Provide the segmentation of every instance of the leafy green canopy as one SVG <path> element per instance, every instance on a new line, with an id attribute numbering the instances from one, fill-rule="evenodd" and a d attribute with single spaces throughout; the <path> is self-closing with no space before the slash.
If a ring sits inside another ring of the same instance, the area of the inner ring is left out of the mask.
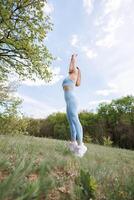
<path id="1" fill-rule="evenodd" d="M 20 78 L 24 79 L 28 78 L 33 79 L 35 76 L 42 79 L 49 81 L 52 77 L 52 73 L 49 67 L 53 59 L 52 55 L 49 52 L 46 46 L 44 40 L 48 32 L 48 31 L 52 30 L 52 24 L 50 21 L 50 16 L 46 15 L 44 9 L 46 5 L 46 0 L 1 0 L 0 3 L 0 80 L 7 79 L 8 73 L 14 72 L 18 74 Z"/>
<path id="2" fill-rule="evenodd" d="M 10 83 L 0 82 L 0 119 L 4 117 L 6 117 L 12 115 L 17 116 L 17 114 L 19 114 L 17 107 L 18 109 L 18 107 L 21 103 L 22 102 L 20 98 L 19 97 L 15 97 L 14 92 L 15 94 L 17 86 L 15 82 Z M 1 120 L 0 122 L 1 124 Z"/>

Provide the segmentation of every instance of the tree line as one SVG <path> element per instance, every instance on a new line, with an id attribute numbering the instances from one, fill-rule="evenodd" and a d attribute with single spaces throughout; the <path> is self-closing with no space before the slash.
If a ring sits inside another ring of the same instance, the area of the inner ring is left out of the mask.
<path id="1" fill-rule="evenodd" d="M 110 145 L 130 149 L 134 149 L 134 96 L 128 96 L 113 100 L 112 99 L 111 103 L 103 103 L 99 104 L 98 108 L 96 113 L 89 112 L 85 110 L 79 113 L 79 117 L 83 128 L 84 138 L 84 142 L 89 142 L 106 145 Z M 31 136 L 42 137 L 47 137 L 57 139 L 66 140 L 70 140 L 70 129 L 66 114 L 66 113 L 57 112 L 50 115 L 47 118 L 43 119 L 26 118 L 19 110 L 19 106 L 21 105 L 21 99 L 13 97 L 9 94 L 15 90 L 12 85 L 6 86 L 0 85 L 1 89 L 0 96 L 1 96 L 0 107 L 0 134 L 5 134 L 3 135 L 10 134 L 12 135 L 17 134 L 27 134 Z"/>
<path id="2" fill-rule="evenodd" d="M 97 113 L 93 113 L 85 111 L 79 113 L 80 120 L 83 127 L 84 137 L 84 142 L 91 142 L 99 144 L 107 144 L 123 148 L 134 149 L 134 96 L 127 96 L 114 100 L 112 100 L 111 103 L 102 103 L 98 106 Z M 30 119 L 28 124 L 27 131 L 30 135 L 41 137 L 46 137 L 53 138 L 57 139 L 70 140 L 70 130 L 68 121 L 65 113 L 59 113 L 61 112 L 52 114 L 45 119 Z"/>

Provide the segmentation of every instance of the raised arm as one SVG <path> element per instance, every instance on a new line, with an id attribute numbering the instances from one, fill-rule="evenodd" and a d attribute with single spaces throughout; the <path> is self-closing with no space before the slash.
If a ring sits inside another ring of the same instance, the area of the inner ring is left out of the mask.
<path id="1" fill-rule="evenodd" d="M 76 86 L 80 86 L 81 82 L 81 73 L 79 68 L 77 66 L 78 72 L 77 81 L 76 82 Z"/>
<path id="2" fill-rule="evenodd" d="M 69 73 L 72 73 L 76 71 L 77 70 L 76 67 L 76 60 L 77 54 L 73 54 L 71 57 L 71 59 L 69 67 Z"/>

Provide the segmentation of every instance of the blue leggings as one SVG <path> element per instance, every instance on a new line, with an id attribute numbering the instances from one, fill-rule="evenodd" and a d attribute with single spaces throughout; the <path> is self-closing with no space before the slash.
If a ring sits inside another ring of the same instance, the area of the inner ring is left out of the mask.
<path id="1" fill-rule="evenodd" d="M 83 139 L 83 129 L 81 124 L 79 120 L 77 109 L 77 101 L 73 93 L 73 91 L 66 91 L 64 92 L 66 103 L 66 108 L 67 118 L 69 122 L 71 135 L 71 139 L 72 141 L 76 141 L 77 140 L 79 144 L 81 144 Z"/>

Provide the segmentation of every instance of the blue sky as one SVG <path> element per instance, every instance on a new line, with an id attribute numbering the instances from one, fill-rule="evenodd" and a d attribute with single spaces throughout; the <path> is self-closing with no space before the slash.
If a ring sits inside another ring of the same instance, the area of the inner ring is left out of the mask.
<path id="1" fill-rule="evenodd" d="M 58 0 L 50 0 L 44 10 L 44 12 L 50 15 L 54 24 L 53 31 L 48 33 L 45 44 L 53 55 L 57 57 L 57 60 L 52 63 L 53 72 L 56 74 L 53 80 L 50 84 L 46 84 L 44 81 L 38 80 L 35 82 L 28 80 L 22 83 L 18 90 L 19 96 L 23 99 L 22 110 L 25 115 L 37 118 L 43 118 L 54 112 L 65 112 L 65 104 L 63 92 L 61 85 L 64 78 L 67 74 L 71 54 L 75 52 L 78 54 L 78 59 L 77 63 L 81 70 L 82 78 L 81 86 L 75 89 L 79 105 L 79 111 L 83 110 L 94 111 L 100 102 L 109 102 L 113 99 L 127 95 L 134 94 L 134 54 L 134 5 L 134 0 L 72 0 L 68 1 Z"/>

